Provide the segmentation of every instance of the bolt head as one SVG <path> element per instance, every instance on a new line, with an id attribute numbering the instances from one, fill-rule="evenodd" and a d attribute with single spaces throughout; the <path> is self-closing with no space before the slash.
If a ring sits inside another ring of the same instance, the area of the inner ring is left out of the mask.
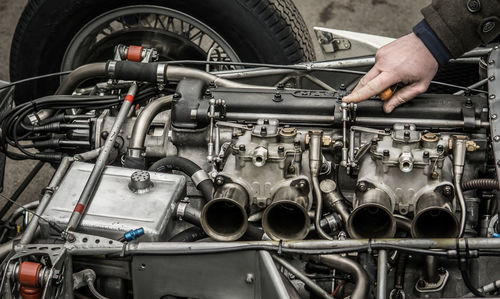
<path id="1" fill-rule="evenodd" d="M 499 135 L 495 135 L 493 139 L 494 139 L 495 143 L 496 142 L 500 141 L 500 136 Z"/>
<path id="2" fill-rule="evenodd" d="M 224 184 L 224 178 L 219 176 L 215 178 L 215 183 L 220 186 Z"/>
<path id="3" fill-rule="evenodd" d="M 491 117 L 492 121 L 493 120 L 497 119 L 498 115 L 496 114 L 492 114 Z"/>
<path id="4" fill-rule="evenodd" d="M 368 188 L 365 182 L 359 182 L 357 186 L 358 190 L 362 192 L 365 192 L 367 189 Z"/>
<path id="5" fill-rule="evenodd" d="M 246 283 L 248 284 L 252 284 L 254 282 L 255 278 L 253 273 L 247 273 L 245 280 Z"/>

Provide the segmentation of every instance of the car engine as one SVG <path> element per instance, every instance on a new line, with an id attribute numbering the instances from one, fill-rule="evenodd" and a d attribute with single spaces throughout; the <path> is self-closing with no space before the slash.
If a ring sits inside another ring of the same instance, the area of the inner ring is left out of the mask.
<path id="1" fill-rule="evenodd" d="M 499 47 L 493 47 L 480 59 L 485 66 L 481 80 L 488 86 L 457 87 L 458 93 L 426 93 L 385 115 L 379 97 L 353 105 L 341 101 L 362 71 L 353 69 L 325 67 L 320 63 L 281 66 L 229 63 L 230 69 L 208 69 L 209 61 L 155 62 L 154 49 L 141 49 L 141 59 L 127 59 L 128 46 L 119 45 L 113 61 L 85 65 L 67 74 L 55 94 L 28 101 L 6 110 L 2 119 L 2 151 L 11 159 L 32 159 L 50 163 L 57 169 L 40 202 L 20 208 L 8 219 L 13 226 L 21 215 L 25 217 L 18 229 L 4 229 L 1 236 L 2 278 L 2 298 L 225 298 L 388 298 L 485 296 L 499 294 L 500 238 L 497 195 L 500 152 Z"/>

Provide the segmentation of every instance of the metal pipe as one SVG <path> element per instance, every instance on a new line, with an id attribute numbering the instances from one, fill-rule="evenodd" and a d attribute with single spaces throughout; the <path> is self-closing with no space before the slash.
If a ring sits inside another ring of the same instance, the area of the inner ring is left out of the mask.
<path id="1" fill-rule="evenodd" d="M 153 120 L 157 114 L 164 110 L 170 109 L 171 107 L 173 96 L 169 95 L 158 99 L 147 105 L 141 112 L 137 118 L 134 124 L 129 145 L 128 152 L 128 156 L 136 158 L 140 158 L 142 153 L 147 132 Z"/>
<path id="2" fill-rule="evenodd" d="M 470 89 L 479 87 L 487 83 L 488 83 L 489 79 L 487 78 L 482 80 L 481 80 L 467 87 L 467 88 L 471 88 Z M 465 93 L 465 90 L 461 90 L 456 92 L 452 95 L 461 95 Z"/>
<path id="3" fill-rule="evenodd" d="M 496 290 L 500 289 L 500 280 L 497 280 L 492 282 L 477 289 L 480 293 L 486 294 L 495 290 Z M 475 295 L 471 293 L 468 293 L 462 297 L 465 298 L 476 297 Z"/>
<path id="4" fill-rule="evenodd" d="M 70 165 L 73 160 L 68 157 L 63 157 L 61 163 L 56 171 L 53 176 L 48 186 L 45 190 L 44 194 L 33 217 L 22 236 L 20 242 L 21 245 L 25 245 L 30 243 L 38 227 L 39 223 L 39 217 L 36 215 L 41 215 L 45 210 L 51 199 L 54 189 L 58 186 Z"/>
<path id="5" fill-rule="evenodd" d="M 310 115 L 288 114 L 260 113 L 230 112 L 228 112 L 223 120 L 242 120 L 255 121 L 259 119 L 276 119 L 282 122 L 308 123 L 314 123 L 331 124 L 334 120 L 334 116 L 324 115 Z"/>
<path id="6" fill-rule="evenodd" d="M 368 126 L 372 125 L 381 126 L 391 126 L 397 123 L 409 123 L 414 124 L 419 127 L 432 127 L 447 128 L 451 127 L 464 128 L 464 121 L 460 120 L 450 120 L 428 119 L 405 118 L 373 117 L 356 117 L 356 125 L 364 125 Z M 475 126 L 479 128 L 489 128 L 489 123 L 476 120 Z"/>
<path id="7" fill-rule="evenodd" d="M 13 250 L 14 242 L 14 240 L 10 240 L 2 244 L 0 244 L 0 263 L 7 255 L 7 254 Z"/>
<path id="8" fill-rule="evenodd" d="M 319 261 L 324 264 L 328 266 L 351 274 L 355 282 L 355 287 L 352 293 L 350 298 L 355 299 L 364 299 L 367 297 L 369 288 L 369 280 L 367 274 L 361 265 L 346 257 L 343 257 L 339 255 L 319 255 Z"/>
<path id="9" fill-rule="evenodd" d="M 319 172 L 322 162 L 321 148 L 323 132 L 316 130 L 310 130 L 309 133 L 309 166 L 312 180 L 313 184 L 313 191 L 316 198 L 316 208 L 314 220 L 316 231 L 319 236 L 325 239 L 332 239 L 322 228 L 320 224 L 321 219 L 322 215 L 322 195 L 318 178 Z"/>
<path id="10" fill-rule="evenodd" d="M 463 136 L 454 136 L 453 141 L 453 160 L 454 180 L 454 184 L 455 190 L 458 200 L 461 211 L 459 231 L 458 237 L 461 237 L 464 233 L 466 221 L 466 206 L 465 199 L 461 187 L 461 181 L 464 170 L 465 159 L 466 151 L 466 145 L 467 137 Z"/>
<path id="11" fill-rule="evenodd" d="M 138 89 L 137 85 L 134 81 L 130 87 L 128 92 L 121 106 L 118 114 L 106 140 L 102 150 L 99 155 L 88 179 L 67 225 L 65 232 L 74 231 L 78 226 L 87 206 L 91 200 L 93 194 L 97 186 L 110 154 L 113 149 L 116 139 L 123 124 L 126 118 L 127 113 L 132 105 L 133 101 Z"/>
<path id="12" fill-rule="evenodd" d="M 325 199 L 325 208 L 331 212 L 337 212 L 341 217 L 344 223 L 343 224 L 344 226 L 347 225 L 348 217 L 349 219 L 350 212 L 348 208 L 336 187 L 336 183 L 332 180 L 326 179 L 321 181 L 320 186 L 321 190 L 325 196 L 324 201 Z"/>
<path id="13" fill-rule="evenodd" d="M 425 257 L 425 265 L 426 263 L 425 269 L 426 267 L 425 274 L 425 281 L 431 283 L 435 283 L 439 280 L 439 276 L 437 272 L 437 258 L 434 256 L 429 255 Z"/>
<path id="14" fill-rule="evenodd" d="M 170 81 L 179 81 L 185 78 L 196 78 L 202 80 L 207 84 L 213 82 L 217 86 L 231 88 L 244 88 L 275 89 L 272 87 L 252 85 L 231 81 L 209 73 L 196 69 L 192 68 L 182 67 L 172 65 L 168 65 L 165 72 L 166 79 Z"/>
<path id="15" fill-rule="evenodd" d="M 84 65 L 79 67 L 69 74 L 63 81 L 55 93 L 57 95 L 64 95 L 71 94 L 80 84 L 89 79 L 99 77 L 107 77 L 107 72 L 106 63 L 93 63 Z"/>
<path id="16" fill-rule="evenodd" d="M 431 249 L 450 250 L 450 254 L 456 254 L 457 238 L 425 239 L 393 238 L 381 239 L 359 239 L 337 240 L 304 240 L 282 241 L 250 241 L 228 242 L 198 242 L 194 243 L 162 242 L 142 242 L 123 244 L 117 242 L 108 246 L 96 245 L 94 248 L 88 244 L 83 246 L 72 243 L 66 244 L 67 248 L 72 254 L 79 255 L 103 254 L 122 253 L 126 255 L 145 254 L 195 254 L 212 250 L 230 251 L 231 250 L 280 250 L 284 251 L 288 249 L 299 250 L 317 250 L 348 249 L 353 247 L 366 246 L 370 243 L 371 248 L 382 248 L 385 246 L 396 246 L 419 249 Z M 467 247 L 472 250 L 477 250 L 500 249 L 500 238 L 471 238 L 467 240 Z M 459 248 L 465 248 L 466 244 L 465 239 L 461 238 L 458 241 Z"/>
<path id="17" fill-rule="evenodd" d="M 334 298 L 329 294 L 329 293 L 324 290 L 318 285 L 304 274 L 289 263 L 283 259 L 280 258 L 274 255 L 273 254 L 272 258 L 289 272 L 291 273 L 297 278 L 303 282 L 304 282 L 304 284 L 308 286 L 310 290 L 321 298 L 330 299 Z"/>
<path id="18" fill-rule="evenodd" d="M 383 299 L 387 298 L 387 290 L 388 284 L 387 277 L 388 267 L 387 262 L 388 254 L 386 250 L 379 250 L 378 252 L 378 256 L 377 279 L 377 289 L 376 287 L 377 295 L 376 299 Z"/>

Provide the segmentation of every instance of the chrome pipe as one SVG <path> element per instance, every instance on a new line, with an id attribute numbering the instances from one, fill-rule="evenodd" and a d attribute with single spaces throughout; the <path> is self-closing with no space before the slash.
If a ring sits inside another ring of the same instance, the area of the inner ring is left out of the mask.
<path id="1" fill-rule="evenodd" d="M 23 234 L 20 241 L 20 245 L 25 245 L 31 243 L 34 235 L 38 228 L 39 223 L 39 219 L 38 215 L 44 214 L 43 213 L 51 200 L 54 189 L 57 188 L 73 160 L 68 157 L 63 157 L 59 166 L 53 176 L 48 186 L 45 190 L 44 194 L 31 220 Z"/>
<path id="2" fill-rule="evenodd" d="M 310 290 L 321 298 L 330 299 L 334 298 L 329 294 L 329 293 L 324 290 L 313 281 L 304 274 L 289 263 L 283 259 L 273 255 L 272 257 L 276 262 L 287 270 L 287 271 L 291 273 L 309 287 Z"/>
<path id="3" fill-rule="evenodd" d="M 121 106 L 118 114 L 112 127 L 93 168 L 72 214 L 66 227 L 65 232 L 73 231 L 77 228 L 86 209 L 100 180 L 102 173 L 103 172 L 110 154 L 113 149 L 116 139 L 128 113 L 138 89 L 137 85 L 134 81 L 130 87 L 128 92 Z"/>
<path id="4" fill-rule="evenodd" d="M 171 107 L 173 96 L 169 95 L 155 100 L 149 104 L 142 110 L 140 114 L 137 118 L 134 124 L 132 132 L 128 152 L 128 156 L 136 158 L 140 158 L 144 147 L 144 143 L 146 138 L 147 132 L 153 120 L 157 114 L 164 110 L 170 109 Z"/>
<path id="5" fill-rule="evenodd" d="M 367 298 L 368 293 L 369 289 L 369 281 L 368 276 L 366 272 L 361 265 L 346 257 L 343 257 L 339 255 L 320 255 L 318 261 L 328 266 L 351 274 L 355 282 L 355 287 L 350 297 L 350 298 L 355 299 L 363 299 Z"/>

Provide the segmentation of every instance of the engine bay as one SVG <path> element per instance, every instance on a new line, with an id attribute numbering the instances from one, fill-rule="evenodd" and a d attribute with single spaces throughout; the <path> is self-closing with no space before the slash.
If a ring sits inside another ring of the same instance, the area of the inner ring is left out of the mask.
<path id="1" fill-rule="evenodd" d="M 66 76 L 55 94 L 22 103 L 5 112 L 2 122 L 2 151 L 11 159 L 32 159 L 50 163 L 57 169 L 38 204 L 22 208 L 10 218 L 12 224 L 22 215 L 30 215 L 18 231 L 4 230 L 1 242 L 3 298 L 24 298 L 31 291 L 45 298 L 88 298 L 84 286 L 96 297 L 123 298 L 392 298 L 432 297 L 441 298 L 498 294 L 500 242 L 497 195 L 500 152 L 499 99 L 499 48 L 495 46 L 487 56 L 486 88 L 466 87 L 457 93 L 426 93 L 386 115 L 378 97 L 356 104 L 342 103 L 352 79 L 365 72 L 343 68 L 325 68 L 321 63 L 284 66 L 232 63 L 233 70 L 205 71 L 206 61 L 157 62 L 151 49 L 143 49 L 140 61 L 126 60 L 128 48 L 120 45 L 113 61 L 84 65 Z M 311 75 L 315 72 L 335 76 L 335 88 L 317 89 L 327 84 Z M 308 76 L 315 89 L 294 83 L 293 78 Z M 265 76 L 288 75 L 284 79 L 271 81 Z"/>

